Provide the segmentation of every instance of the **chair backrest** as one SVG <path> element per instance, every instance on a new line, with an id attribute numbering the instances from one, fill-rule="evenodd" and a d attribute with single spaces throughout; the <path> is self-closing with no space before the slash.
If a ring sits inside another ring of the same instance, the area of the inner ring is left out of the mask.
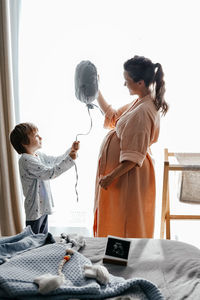
<path id="1" fill-rule="evenodd" d="M 162 203 L 161 222 L 160 239 L 164 238 L 165 228 L 166 225 L 166 238 L 170 239 L 171 235 L 170 222 L 172 220 L 200 220 L 200 215 L 196 215 L 186 214 L 182 215 L 178 214 L 176 215 L 170 213 L 170 208 L 169 185 L 169 171 L 181 171 L 179 173 L 181 177 L 181 186 L 179 199 L 184 202 L 191 203 L 200 204 L 200 153 L 178 153 L 168 152 L 168 149 L 164 149 L 164 163 L 163 184 Z M 172 163 L 168 160 L 170 156 L 175 157 L 178 163 Z"/>

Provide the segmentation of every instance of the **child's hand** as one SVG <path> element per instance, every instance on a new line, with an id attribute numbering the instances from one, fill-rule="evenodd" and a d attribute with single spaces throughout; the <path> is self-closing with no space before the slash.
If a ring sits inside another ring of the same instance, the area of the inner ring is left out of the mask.
<path id="1" fill-rule="evenodd" d="M 75 151 L 79 150 L 80 146 L 80 141 L 74 141 L 72 145 L 72 150 L 76 150 Z"/>
<path id="2" fill-rule="evenodd" d="M 70 156 L 74 161 L 77 157 L 77 151 L 79 150 L 80 146 L 80 142 L 78 141 L 74 141 L 76 142 L 73 142 L 70 153 L 69 154 Z"/>
<path id="3" fill-rule="evenodd" d="M 69 155 L 74 161 L 77 157 L 77 151 L 75 150 L 71 150 L 69 154 Z"/>

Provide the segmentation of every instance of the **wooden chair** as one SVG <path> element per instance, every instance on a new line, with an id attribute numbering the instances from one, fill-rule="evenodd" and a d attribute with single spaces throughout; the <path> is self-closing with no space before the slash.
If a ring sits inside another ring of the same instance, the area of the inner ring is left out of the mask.
<path id="1" fill-rule="evenodd" d="M 170 239 L 171 235 L 170 230 L 170 221 L 173 220 L 196 220 L 200 219 L 200 215 L 174 215 L 170 214 L 170 207 L 169 186 L 169 171 L 194 171 L 194 170 L 194 166 L 188 165 L 174 164 L 170 164 L 169 159 L 170 156 L 175 156 L 175 153 L 169 152 L 168 153 L 168 149 L 164 149 L 164 165 L 163 182 L 162 201 L 161 222 L 160 238 L 163 239 L 164 237 L 165 231 L 166 229 L 166 239 Z M 195 171 L 200 171 L 200 166 L 198 165 L 199 166 L 195 166 Z"/>

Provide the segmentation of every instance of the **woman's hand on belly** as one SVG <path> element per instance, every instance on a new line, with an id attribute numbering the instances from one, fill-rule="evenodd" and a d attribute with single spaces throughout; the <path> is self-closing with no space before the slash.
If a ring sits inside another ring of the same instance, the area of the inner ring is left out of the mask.
<path id="1" fill-rule="evenodd" d="M 99 184 L 103 189 L 107 190 L 108 186 L 113 182 L 114 178 L 110 175 L 109 174 L 105 176 L 104 176 L 99 180 Z"/>
<path id="2" fill-rule="evenodd" d="M 112 183 L 114 179 L 119 177 L 121 176 L 136 166 L 137 165 L 133 162 L 129 161 L 124 161 L 118 165 L 113 171 L 105 176 L 101 177 L 99 181 L 99 185 L 106 190 L 107 190 L 108 186 Z"/>

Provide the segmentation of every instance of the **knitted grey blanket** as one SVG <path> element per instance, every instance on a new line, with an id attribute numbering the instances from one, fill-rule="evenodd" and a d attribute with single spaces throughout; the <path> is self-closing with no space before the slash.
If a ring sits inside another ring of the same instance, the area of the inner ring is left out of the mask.
<path id="1" fill-rule="evenodd" d="M 9 260 L 0 265 L 0 299 L 24 299 L 28 300 L 53 299 L 57 300 L 68 299 L 103 299 L 120 295 L 132 295 L 133 299 L 144 300 L 150 299 L 155 300 L 162 300 L 164 299 L 157 287 L 152 283 L 144 279 L 132 279 L 126 280 L 121 277 L 117 277 L 110 274 L 110 279 L 108 284 L 104 285 L 99 284 L 95 279 L 87 278 L 84 275 L 83 269 L 84 265 L 92 265 L 91 261 L 80 253 L 76 251 L 70 260 L 64 265 L 63 270 L 66 280 L 65 284 L 53 291 L 45 295 L 41 295 L 38 290 L 38 286 L 33 280 L 40 275 L 49 273 L 53 275 L 57 274 L 59 264 L 65 254 L 66 244 L 62 243 L 53 243 L 34 248 L 14 256 Z"/>
<path id="2" fill-rule="evenodd" d="M 52 243 L 56 243 L 51 233 L 43 234 L 34 234 L 32 231 L 30 226 L 27 226 L 22 232 L 16 235 L 8 237 L 1 237 L 0 240 L 0 264 L 2 264 L 6 261 L 8 260 L 15 255 L 17 255 L 26 251 L 40 247 L 46 244 Z"/>

